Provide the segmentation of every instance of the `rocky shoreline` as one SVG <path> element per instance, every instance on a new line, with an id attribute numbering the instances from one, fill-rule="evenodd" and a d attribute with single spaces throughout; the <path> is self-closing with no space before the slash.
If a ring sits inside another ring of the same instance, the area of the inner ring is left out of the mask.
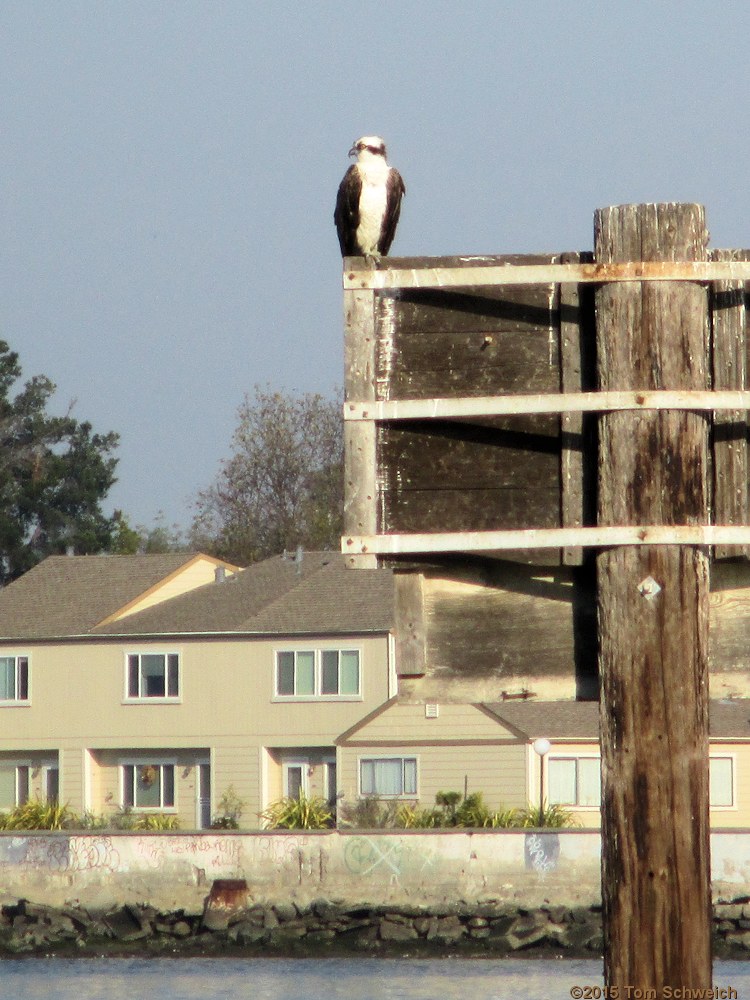
<path id="1" fill-rule="evenodd" d="M 532 909 L 492 901 L 479 904 L 456 904 L 443 906 L 343 904 L 321 898 L 304 905 L 293 903 L 251 903 L 240 908 L 215 909 L 208 899 L 202 913 L 179 910 L 164 913 L 146 904 L 125 904 L 97 914 L 77 905 L 52 907 L 23 900 L 0 907 L 0 958 L 54 955 L 105 956 L 233 955 L 314 957 L 356 955 L 399 957 L 459 955 L 467 957 L 543 956 L 596 957 L 602 952 L 601 907 L 545 905 Z M 750 896 L 716 903 L 714 915 L 714 942 L 717 958 L 750 958 Z"/>

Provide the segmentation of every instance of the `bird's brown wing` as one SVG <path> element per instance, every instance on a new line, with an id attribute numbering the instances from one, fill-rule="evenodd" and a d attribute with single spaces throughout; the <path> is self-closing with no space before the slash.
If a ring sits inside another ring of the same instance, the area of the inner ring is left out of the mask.
<path id="1" fill-rule="evenodd" d="M 357 167 L 353 164 L 347 171 L 342 180 L 338 190 L 334 219 L 337 230 L 342 256 L 353 256 L 361 254 L 361 250 L 356 243 L 356 233 L 359 223 L 359 204 L 361 188 L 361 179 Z"/>
<path id="2" fill-rule="evenodd" d="M 395 168 L 391 168 L 387 182 L 387 199 L 382 231 L 378 245 L 379 252 L 383 255 L 387 255 L 394 239 L 397 225 L 400 217 L 401 200 L 406 190 L 402 177 Z"/>

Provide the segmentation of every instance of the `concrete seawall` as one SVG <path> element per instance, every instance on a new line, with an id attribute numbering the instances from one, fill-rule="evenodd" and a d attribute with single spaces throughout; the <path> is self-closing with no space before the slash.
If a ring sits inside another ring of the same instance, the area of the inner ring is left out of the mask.
<path id="1" fill-rule="evenodd" d="M 122 903 L 146 903 L 164 909 L 199 909 L 215 879 L 246 879 L 253 900 L 305 903 L 323 897 L 349 904 L 417 903 L 430 905 L 491 900 L 541 905 L 546 901 L 569 905 L 596 905 L 600 899 L 600 834 L 596 831 L 335 831 L 245 832 L 208 831 L 199 833 L 37 832 L 0 833 L 0 902 L 24 898 L 56 907 L 70 901 L 102 909 Z M 733 897 L 750 886 L 750 831 L 717 831 L 712 834 L 712 866 L 715 898 Z"/>

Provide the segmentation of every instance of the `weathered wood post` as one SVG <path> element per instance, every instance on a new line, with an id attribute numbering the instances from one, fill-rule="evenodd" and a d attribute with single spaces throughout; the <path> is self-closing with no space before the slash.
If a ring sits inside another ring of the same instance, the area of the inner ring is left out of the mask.
<path id="1" fill-rule="evenodd" d="M 665 545 L 608 549 L 597 556 L 603 795 L 602 882 L 605 935 L 605 980 L 608 986 L 654 989 L 660 997 L 664 986 L 711 987 L 711 916 L 708 799 L 708 556 L 700 547 Z M 679 411 L 605 413 L 600 420 L 599 469 L 599 525 L 708 524 L 709 419 L 707 414 Z M 598 379 L 601 389 L 709 389 L 707 288 L 692 282 L 607 283 L 596 291 Z M 595 213 L 596 262 L 707 260 L 707 236 L 702 206 L 687 204 L 613 206 Z"/>

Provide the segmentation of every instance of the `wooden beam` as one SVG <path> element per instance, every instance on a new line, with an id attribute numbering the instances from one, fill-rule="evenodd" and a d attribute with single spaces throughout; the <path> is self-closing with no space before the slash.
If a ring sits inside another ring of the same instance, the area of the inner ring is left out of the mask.
<path id="1" fill-rule="evenodd" d="M 750 524 L 750 512 L 748 498 L 748 410 L 744 408 L 716 411 L 713 420 L 713 504 L 714 518 L 722 523 L 733 524 Z M 728 389 L 745 390 L 748 385 L 747 376 L 746 283 L 722 281 L 711 285 L 711 298 L 713 387 L 724 390 Z M 717 558 L 746 557 L 750 554 L 748 547 L 720 546 L 713 552 Z M 714 250 L 711 257 L 719 261 L 747 259 L 747 251 L 727 250 Z"/>
<path id="2" fill-rule="evenodd" d="M 344 531 L 377 532 L 377 497 L 375 476 L 376 464 L 376 429 L 374 424 L 345 424 L 344 513 Z M 351 290 L 344 293 L 345 352 L 345 393 L 347 399 L 374 401 L 376 393 L 375 337 L 375 294 L 371 291 Z M 357 555 L 348 560 L 351 566 L 361 568 L 373 568 L 376 564 L 375 556 Z"/>
<path id="3" fill-rule="evenodd" d="M 652 282 L 657 281 L 706 282 L 721 280 L 736 281 L 750 281 L 750 262 L 722 261 L 671 261 L 667 262 L 645 261 L 550 264 L 508 264 L 497 266 L 482 265 L 467 258 L 467 264 L 461 267 L 403 268 L 388 266 L 382 269 L 362 270 L 345 269 L 343 275 L 344 289 L 364 289 L 383 290 L 419 288 L 438 288 L 567 283 Z"/>
<path id="4" fill-rule="evenodd" d="M 671 988 L 709 989 L 712 981 L 708 763 L 708 555 L 702 547 L 668 544 L 605 548 L 596 556 L 602 768 L 602 884 L 605 984 L 610 993 L 639 987 L 660 998 Z M 609 412 L 599 418 L 598 523 L 603 526 L 654 523 L 677 525 L 708 522 L 709 423 L 704 415 L 694 412 Z M 707 289 L 670 281 L 659 284 L 606 284 L 596 290 L 597 362 L 600 389 L 613 392 L 637 385 L 656 390 L 705 390 L 709 387 Z M 705 260 L 707 232 L 702 206 L 674 204 L 617 206 L 597 211 L 595 219 L 595 256 L 601 262 Z"/>
<path id="5" fill-rule="evenodd" d="M 536 549 L 549 549 L 573 546 L 604 548 L 615 546 L 632 547 L 674 545 L 700 546 L 723 545 L 750 545 L 750 526 L 724 525 L 659 525 L 637 526 L 619 525 L 613 526 L 527 529 L 467 532 L 395 533 L 364 535 L 347 535 L 342 538 L 341 547 L 343 553 L 365 553 L 389 555 L 469 552 L 485 552 Z"/>
<path id="6" fill-rule="evenodd" d="M 561 432 L 560 479 L 561 498 L 560 505 L 561 527 L 582 527 L 586 520 L 586 490 L 584 484 L 586 469 L 584 465 L 584 436 L 589 427 L 584 421 L 583 412 L 560 411 Z M 583 328 L 588 319 L 588 313 L 594 311 L 586 308 L 589 303 L 584 298 L 587 291 L 577 284 L 565 284 L 559 285 L 560 389 L 562 394 L 581 393 L 586 386 L 584 368 L 585 337 Z M 567 547 L 562 550 L 562 563 L 568 565 L 581 565 L 583 561 L 582 547 Z M 582 254 L 562 254 L 560 263 L 581 263 Z"/>
<path id="7" fill-rule="evenodd" d="M 353 400 L 344 404 L 344 417 L 346 421 L 385 421 L 462 418 L 520 414 L 576 413 L 632 410 L 689 410 L 712 411 L 750 409 L 750 391 L 730 390 L 719 391 L 701 390 L 668 390 L 632 390 L 537 394 L 520 394 L 484 397 L 438 398 L 406 400 Z"/>

